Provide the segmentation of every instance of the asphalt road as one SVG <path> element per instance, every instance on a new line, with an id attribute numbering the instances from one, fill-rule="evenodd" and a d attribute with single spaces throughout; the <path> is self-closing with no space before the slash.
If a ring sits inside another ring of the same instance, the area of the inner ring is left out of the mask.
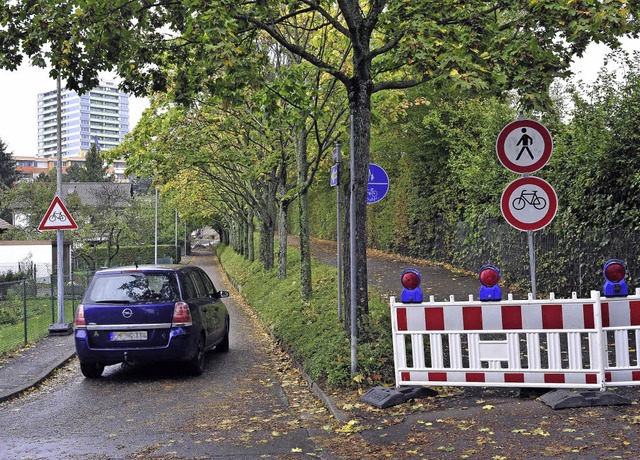
<path id="1" fill-rule="evenodd" d="M 310 455 L 322 458 L 334 458 L 323 446 L 330 432 L 327 428 L 333 421 L 328 411 L 308 388 L 306 382 L 242 303 L 237 293 L 232 292 L 231 298 L 225 300 L 231 315 L 231 344 L 229 353 L 209 353 L 205 374 L 196 378 L 188 376 L 178 366 L 109 366 L 100 380 L 89 380 L 82 377 L 76 359 L 60 370 L 55 377 L 28 394 L 0 405 L 0 459 L 203 458 L 212 459 L 299 458 Z M 211 253 L 194 258 L 192 262 L 206 269 L 219 289 L 231 289 L 213 265 L 213 258 Z"/>

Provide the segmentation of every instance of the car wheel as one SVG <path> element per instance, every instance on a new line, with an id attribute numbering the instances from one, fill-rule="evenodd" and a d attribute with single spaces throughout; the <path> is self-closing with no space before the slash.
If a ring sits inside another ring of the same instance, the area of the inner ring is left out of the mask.
<path id="1" fill-rule="evenodd" d="M 230 324 L 229 320 L 227 317 L 224 336 L 222 340 L 216 347 L 216 351 L 225 352 L 229 351 L 229 344 Z"/>
<path id="2" fill-rule="evenodd" d="M 205 340 L 203 335 L 201 333 L 198 343 L 196 352 L 194 356 L 187 364 L 187 368 L 189 372 L 193 375 L 200 375 L 204 372 L 205 362 Z"/>
<path id="3" fill-rule="evenodd" d="M 92 379 L 96 379 L 101 377 L 104 370 L 104 366 L 100 363 L 95 362 L 87 363 L 82 363 L 81 361 L 80 366 L 82 374 L 87 378 Z"/>

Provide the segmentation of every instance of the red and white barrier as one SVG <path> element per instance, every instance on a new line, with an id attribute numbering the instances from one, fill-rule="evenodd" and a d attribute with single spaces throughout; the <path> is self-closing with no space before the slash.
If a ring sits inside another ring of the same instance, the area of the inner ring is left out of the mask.
<path id="1" fill-rule="evenodd" d="M 640 385 L 640 289 L 635 296 L 615 298 L 601 298 L 599 292 L 593 291 L 589 299 L 556 299 L 516 301 L 512 299 L 496 302 L 465 301 L 433 302 L 433 296 L 429 302 L 413 304 L 398 303 L 391 297 L 392 324 L 396 385 L 538 387 L 567 388 L 604 388 L 608 386 Z"/>

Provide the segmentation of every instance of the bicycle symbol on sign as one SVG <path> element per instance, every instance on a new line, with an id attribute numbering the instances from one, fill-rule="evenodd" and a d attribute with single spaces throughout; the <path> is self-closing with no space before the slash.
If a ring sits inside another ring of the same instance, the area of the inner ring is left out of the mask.
<path id="1" fill-rule="evenodd" d="M 532 206 L 537 210 L 541 210 L 547 207 L 547 202 L 545 198 L 537 195 L 538 191 L 528 192 L 523 189 L 521 192 L 520 196 L 513 199 L 512 204 L 513 208 L 517 210 L 522 210 L 528 204 Z"/>
<path id="2" fill-rule="evenodd" d="M 373 188 L 368 188 L 367 193 L 367 201 L 370 202 L 374 202 L 378 200 L 378 192 Z"/>
<path id="3" fill-rule="evenodd" d="M 55 212 L 54 210 L 49 217 L 49 221 L 53 222 L 55 221 L 59 221 L 63 222 L 66 221 L 66 217 L 64 213 L 61 211 Z"/>

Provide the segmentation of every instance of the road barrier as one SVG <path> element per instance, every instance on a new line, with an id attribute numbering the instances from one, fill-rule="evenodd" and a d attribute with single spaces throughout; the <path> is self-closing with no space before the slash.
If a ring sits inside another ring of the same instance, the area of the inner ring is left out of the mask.
<path id="1" fill-rule="evenodd" d="M 468 301 L 460 302 L 451 297 L 450 302 L 435 302 L 433 296 L 428 303 L 401 303 L 390 297 L 396 386 L 477 386 L 555 388 L 596 388 L 603 390 L 610 386 L 640 385 L 640 288 L 632 297 L 601 297 L 599 292 L 592 290 L 590 298 L 555 299 L 553 294 L 546 300 L 514 300 L 510 294 L 507 300 L 496 302 L 481 302 L 470 296 Z"/>

